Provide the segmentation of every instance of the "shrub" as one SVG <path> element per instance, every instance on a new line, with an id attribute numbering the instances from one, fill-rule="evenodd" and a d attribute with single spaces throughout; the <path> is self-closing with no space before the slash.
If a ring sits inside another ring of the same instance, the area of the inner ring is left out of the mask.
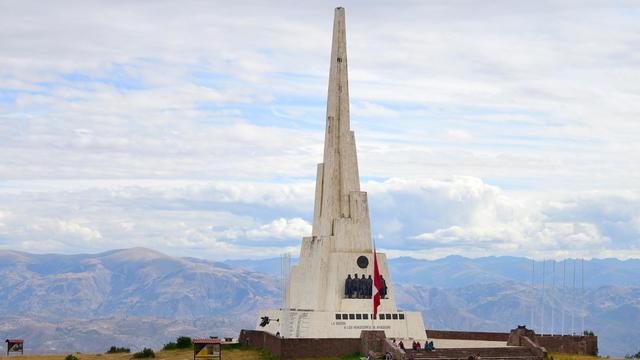
<path id="1" fill-rule="evenodd" d="M 190 337 L 182 336 L 181 336 L 177 338 L 176 343 L 176 347 L 179 349 L 191 348 L 192 346 L 192 341 Z"/>
<path id="2" fill-rule="evenodd" d="M 362 358 L 361 354 L 358 352 L 356 352 L 356 353 L 344 355 L 339 358 L 342 360 L 358 360 Z"/>
<path id="3" fill-rule="evenodd" d="M 155 358 L 155 354 L 153 350 L 149 348 L 145 348 L 141 351 L 133 354 L 133 358 L 139 359 L 142 358 Z"/>
<path id="4" fill-rule="evenodd" d="M 177 349 L 177 344 L 174 342 L 170 342 L 165 344 L 164 343 L 163 350 L 173 350 Z"/>
<path id="5" fill-rule="evenodd" d="M 265 360 L 278 360 L 279 358 L 275 356 L 265 348 L 261 348 L 258 350 L 260 355 L 260 359 Z"/>
<path id="6" fill-rule="evenodd" d="M 65 360 L 80 360 L 76 356 L 72 354 L 68 354 L 65 358 Z"/>
<path id="7" fill-rule="evenodd" d="M 111 354 L 116 353 L 130 353 L 130 349 L 129 348 L 121 347 L 111 346 L 109 350 L 105 353 Z"/>

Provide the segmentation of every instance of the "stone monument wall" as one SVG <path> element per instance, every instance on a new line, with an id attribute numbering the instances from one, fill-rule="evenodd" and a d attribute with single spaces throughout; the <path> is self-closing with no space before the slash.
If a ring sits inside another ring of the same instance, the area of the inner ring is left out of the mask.
<path id="1" fill-rule="evenodd" d="M 459 331 L 437 330 L 426 330 L 427 338 L 430 339 L 441 339 L 464 340 L 489 341 L 502 341 L 506 342 L 508 340 L 510 333 L 494 332 L 477 332 Z"/>
<path id="2" fill-rule="evenodd" d="M 549 352 L 555 352 L 596 355 L 598 351 L 597 340 L 597 336 L 582 336 L 560 335 L 540 335 L 532 332 L 530 336 L 531 340 L 539 346 L 543 347 Z M 508 341 L 511 333 L 493 332 L 475 332 L 459 331 L 437 330 L 426 330 L 427 338 L 432 339 L 473 340 L 486 341 Z M 523 346 L 517 337 L 511 340 L 510 346 Z M 517 334 L 518 335 L 527 335 L 523 334 Z"/>
<path id="3" fill-rule="evenodd" d="M 538 335 L 537 337 L 539 345 L 545 347 L 550 352 L 556 352 L 582 354 L 596 355 L 598 351 L 597 340 L 597 336 L 582 336 L 560 335 Z"/>
<path id="4" fill-rule="evenodd" d="M 276 357 L 283 359 L 319 357 L 337 357 L 361 352 L 361 338 L 284 338 L 278 337 L 266 332 L 254 330 L 242 330 L 239 337 L 239 343 L 244 346 L 257 349 L 262 348 L 268 351 Z"/>

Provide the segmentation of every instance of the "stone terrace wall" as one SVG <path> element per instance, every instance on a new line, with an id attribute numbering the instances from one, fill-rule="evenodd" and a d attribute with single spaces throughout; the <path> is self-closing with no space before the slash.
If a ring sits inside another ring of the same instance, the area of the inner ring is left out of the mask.
<path id="1" fill-rule="evenodd" d="M 560 335 L 537 335 L 538 344 L 546 348 L 547 351 L 552 352 L 574 353 L 579 354 L 585 354 L 596 355 L 598 350 L 597 343 L 597 336 L 582 336 Z"/>
<path id="2" fill-rule="evenodd" d="M 337 357 L 356 353 L 360 353 L 360 346 L 361 342 L 359 338 L 324 338 L 322 339 L 282 339 L 282 347 L 281 358 L 285 359 L 292 358 L 321 357 Z"/>
<path id="3" fill-rule="evenodd" d="M 506 342 L 509 338 L 509 333 L 493 332 L 473 332 L 457 331 L 435 330 L 426 330 L 427 338 L 432 339 L 443 339 L 466 340 L 491 341 L 502 341 Z"/>
<path id="4" fill-rule="evenodd" d="M 265 332 L 252 330 L 241 330 L 238 342 L 243 345 L 252 348 L 263 348 L 265 349 L 275 356 L 281 357 L 281 340 L 273 335 Z"/>
<path id="5" fill-rule="evenodd" d="M 253 348 L 264 348 L 276 357 L 283 359 L 311 357 L 335 357 L 357 353 L 360 353 L 361 338 L 334 338 L 312 339 L 296 339 L 280 338 L 265 332 L 253 330 L 242 330 L 239 339 L 240 344 Z"/>
<path id="6" fill-rule="evenodd" d="M 370 334 L 362 338 L 294 339 L 279 338 L 266 332 L 253 330 L 242 330 L 239 339 L 239 343 L 252 348 L 264 348 L 275 356 L 284 359 L 307 357 L 334 357 L 352 354 L 361 352 L 361 344 L 366 341 Z M 535 335 L 537 345 L 543 347 L 550 352 L 558 352 L 597 355 L 597 336 Z M 428 338 L 435 339 L 477 340 L 488 341 L 507 341 L 510 333 L 482 332 L 446 331 L 438 330 L 426 330 Z"/>

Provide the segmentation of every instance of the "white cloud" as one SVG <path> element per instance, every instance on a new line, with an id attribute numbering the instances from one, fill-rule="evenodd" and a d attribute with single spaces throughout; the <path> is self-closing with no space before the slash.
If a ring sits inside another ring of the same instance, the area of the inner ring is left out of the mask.
<path id="1" fill-rule="evenodd" d="M 312 226 L 306 220 L 299 218 L 287 219 L 283 218 L 279 218 L 266 225 L 263 225 L 256 229 L 248 230 L 246 233 L 246 237 L 250 239 L 286 239 L 290 240 L 293 239 L 299 241 L 304 236 L 310 236 L 311 234 Z"/>
<path id="2" fill-rule="evenodd" d="M 460 129 L 450 129 L 446 131 L 446 136 L 454 140 L 466 141 L 471 139 L 472 135 L 468 132 L 464 130 Z"/>
<path id="3" fill-rule="evenodd" d="M 330 4 L 310 1 L 304 9 L 285 7 L 287 11 L 257 2 L 122 4 L 105 7 L 102 3 L 69 1 L 44 5 L 30 1 L 12 2 L 0 16 L 3 25 L 3 54 L 0 58 L 0 79 L 8 97 L 0 103 L 0 175 L 6 178 L 103 178 L 272 179 L 276 177 L 312 176 L 321 151 L 332 9 Z M 634 165 L 640 161 L 637 85 L 627 80 L 639 72 L 633 55 L 638 22 L 626 15 L 623 3 L 547 4 L 545 9 L 509 4 L 486 8 L 471 2 L 467 4 L 408 3 L 394 7 L 391 17 L 385 3 L 347 4 L 353 126 L 357 132 L 363 176 L 440 177 L 463 174 L 513 183 L 515 187 L 548 190 L 636 189 L 640 176 Z M 87 134 L 77 134 L 74 129 L 85 129 Z"/>
<path id="4" fill-rule="evenodd" d="M 354 116 L 366 118 L 390 118 L 396 117 L 400 114 L 398 112 L 382 105 L 366 101 L 351 103 L 350 111 Z"/>
<path id="5" fill-rule="evenodd" d="M 94 242 L 99 241 L 103 238 L 99 231 L 95 230 L 76 222 L 68 221 L 58 221 L 59 232 L 64 236 L 74 236 L 79 238 L 84 241 L 89 242 Z"/>
<path id="6" fill-rule="evenodd" d="M 90 252 L 135 246 L 145 246 L 174 254 L 227 258 L 276 256 L 284 251 L 296 252 L 303 236 L 311 235 L 312 181 L 289 184 L 234 182 L 210 182 L 130 180 L 121 182 L 10 182 L 0 195 L 0 247 L 31 251 Z M 410 180 L 396 177 L 383 182 L 367 181 L 362 188 L 368 191 L 373 230 L 379 246 L 393 256 L 439 257 L 454 254 L 470 256 L 507 255 L 559 258 L 566 256 L 603 257 L 640 257 L 640 230 L 637 223 L 640 212 L 640 194 L 630 192 L 612 193 L 549 194 L 545 198 L 535 193 L 507 192 L 473 177 L 456 177 L 451 179 Z"/>
<path id="7" fill-rule="evenodd" d="M 2 50 L 0 54 L 0 179 L 0 246 L 52 251 L 90 251 L 136 244 L 185 253 L 207 251 L 229 257 L 278 254 L 283 247 L 298 246 L 293 238 L 308 230 L 316 163 L 321 161 L 332 10 L 332 4 L 311 1 L 304 6 L 275 6 L 258 2 L 203 2 L 105 3 L 89 1 L 38 2 L 26 0 L 0 3 Z M 588 255 L 637 256 L 639 247 L 640 109 L 636 79 L 640 75 L 636 37 L 640 24 L 623 2 L 501 3 L 405 3 L 392 7 L 377 1 L 346 4 L 353 128 L 356 132 L 361 176 L 392 180 L 368 183 L 375 236 L 393 253 L 485 255 L 489 253 L 547 256 L 577 252 Z M 252 243 L 249 232 L 261 241 Z"/>
<path id="8" fill-rule="evenodd" d="M 411 254 L 431 257 L 435 255 L 458 254 L 471 256 L 504 255 L 547 257 L 562 257 L 570 254 L 588 257 L 600 257 L 610 252 L 625 257 L 640 257 L 640 233 L 635 225 L 635 214 L 640 213 L 640 196 L 636 193 L 606 193 L 555 194 L 547 196 L 505 192 L 498 187 L 487 185 L 479 179 L 465 177 L 448 180 L 423 180 L 391 179 L 382 183 L 369 182 L 366 187 L 370 192 L 370 202 L 374 216 L 374 233 L 381 233 L 384 239 L 394 239 L 381 241 L 382 245 L 394 254 Z"/>

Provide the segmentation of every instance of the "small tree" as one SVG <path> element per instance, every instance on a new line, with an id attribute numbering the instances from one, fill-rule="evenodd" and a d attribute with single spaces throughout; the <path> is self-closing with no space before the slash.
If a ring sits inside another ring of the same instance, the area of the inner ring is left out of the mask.
<path id="1" fill-rule="evenodd" d="M 130 349 L 129 348 L 121 347 L 111 346 L 109 350 L 105 353 L 111 354 L 116 353 L 130 353 Z"/>
<path id="2" fill-rule="evenodd" d="M 192 347 L 192 341 L 190 337 L 182 336 L 181 336 L 177 338 L 176 343 L 177 348 L 181 349 L 190 348 Z"/>
<path id="3" fill-rule="evenodd" d="M 155 354 L 153 350 L 149 348 L 145 348 L 141 351 L 133 354 L 133 358 L 139 359 L 142 358 L 155 358 Z"/>
<path id="4" fill-rule="evenodd" d="M 65 358 L 65 360 L 80 360 L 76 356 L 72 354 L 68 354 Z"/>
<path id="5" fill-rule="evenodd" d="M 177 349 L 177 345 L 176 342 L 171 342 L 164 344 L 163 349 L 164 350 L 173 350 Z"/>

